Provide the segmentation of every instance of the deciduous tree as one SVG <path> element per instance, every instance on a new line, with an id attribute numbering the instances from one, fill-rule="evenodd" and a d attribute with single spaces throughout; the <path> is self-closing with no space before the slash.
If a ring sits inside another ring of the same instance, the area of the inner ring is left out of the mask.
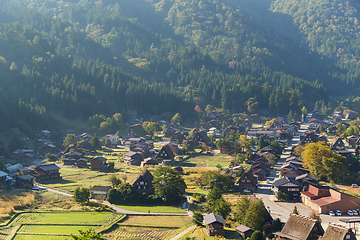
<path id="1" fill-rule="evenodd" d="M 90 190 L 88 188 L 78 187 L 77 187 L 74 192 L 74 199 L 75 201 L 80 203 L 81 204 L 85 204 L 89 201 L 90 195 Z"/>
<path id="2" fill-rule="evenodd" d="M 186 186 L 184 180 L 180 174 L 176 171 L 170 167 L 159 167 L 154 173 L 153 186 L 155 191 L 155 195 L 160 198 L 165 202 L 170 203 L 174 203 L 180 201 L 183 196 Z"/>
<path id="3" fill-rule="evenodd" d="M 67 147 L 68 146 L 72 144 L 76 145 L 78 140 L 77 136 L 74 134 L 67 134 L 64 140 L 63 141 L 63 146 Z"/>

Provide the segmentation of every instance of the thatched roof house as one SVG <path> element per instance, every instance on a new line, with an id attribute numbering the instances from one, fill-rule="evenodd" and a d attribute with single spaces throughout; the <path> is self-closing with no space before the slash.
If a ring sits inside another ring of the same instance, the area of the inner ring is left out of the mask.
<path id="1" fill-rule="evenodd" d="M 306 217 L 304 217 L 299 215 L 291 214 L 284 227 L 281 232 L 275 232 L 274 234 L 277 238 L 277 239 L 302 240 L 316 240 L 325 233 L 319 221 Z"/>

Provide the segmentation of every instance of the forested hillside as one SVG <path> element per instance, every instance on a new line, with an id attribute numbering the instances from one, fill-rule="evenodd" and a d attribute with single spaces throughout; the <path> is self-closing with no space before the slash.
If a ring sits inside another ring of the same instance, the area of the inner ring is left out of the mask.
<path id="1" fill-rule="evenodd" d="M 64 0 L 9 0 L 0 2 L 0 20 L 3 24 L 0 33 L 3 44 L 1 53 L 7 78 L 1 85 L 6 93 L 12 88 L 14 93 L 7 95 L 7 99 L 16 103 L 22 101 L 45 116 L 59 116 L 70 119 L 81 117 L 86 118 L 95 114 L 110 114 L 137 109 L 139 113 L 156 114 L 166 111 L 181 112 L 190 118 L 196 103 L 203 108 L 209 104 L 236 112 L 241 111 L 256 112 L 262 109 L 269 109 L 272 114 L 286 114 L 291 110 L 298 113 L 303 105 L 312 108 L 316 100 L 329 101 L 329 95 L 357 95 L 358 74 L 357 69 L 358 54 L 357 11 L 359 5 L 356 1 L 335 0 L 309 1 L 255 0 L 251 1 L 217 0 L 98 0 Z M 13 49 L 11 44 L 19 44 L 20 48 Z M 9 54 L 13 51 L 19 54 Z"/>

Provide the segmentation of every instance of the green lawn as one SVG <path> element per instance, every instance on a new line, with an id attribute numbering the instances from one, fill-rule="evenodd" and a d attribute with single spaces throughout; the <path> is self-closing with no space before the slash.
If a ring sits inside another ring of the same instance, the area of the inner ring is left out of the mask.
<path id="1" fill-rule="evenodd" d="M 151 211 L 149 212 L 164 213 L 183 213 L 187 212 L 183 210 L 179 207 L 169 206 L 163 206 L 145 205 L 115 205 L 121 208 L 133 211 L 142 212 L 146 212 Z"/>
<path id="2" fill-rule="evenodd" d="M 197 167 L 216 167 L 218 164 L 223 167 L 227 166 L 230 162 L 232 157 L 228 155 L 221 154 L 218 154 L 214 155 L 201 155 L 194 157 L 188 159 L 181 162 L 180 161 L 180 166 Z"/>
<path id="3" fill-rule="evenodd" d="M 99 227 L 91 226 L 78 226 L 76 225 L 70 226 L 42 225 L 23 225 L 18 231 L 18 232 L 23 233 L 38 233 L 57 234 L 63 234 L 67 235 L 74 234 L 79 234 L 78 230 L 87 230 L 91 228 L 95 229 Z"/>
<path id="4" fill-rule="evenodd" d="M 110 186 L 111 184 L 109 180 L 110 175 L 114 173 L 110 173 L 101 172 L 75 168 L 69 167 L 61 167 L 60 172 L 62 179 L 49 181 L 50 182 L 43 182 L 40 184 L 49 187 L 54 188 L 68 192 L 72 192 L 79 186 L 85 187 L 89 188 L 95 185 Z M 132 182 L 140 172 L 141 168 L 137 167 L 136 170 L 133 166 L 128 168 L 124 168 L 119 172 L 115 173 L 117 175 L 116 176 L 120 178 L 123 176 L 127 176 L 127 182 Z"/>
<path id="5" fill-rule="evenodd" d="M 56 212 L 52 213 L 50 212 L 48 213 L 24 213 L 19 215 L 14 221 L 14 223 L 41 224 L 75 224 L 73 225 L 80 224 L 107 224 L 113 221 L 122 216 L 122 214 L 120 214 L 105 212 L 97 213 L 99 212 Z"/>
<path id="6" fill-rule="evenodd" d="M 47 235 L 32 235 L 18 234 L 12 239 L 17 240 L 64 240 L 73 239 L 69 236 L 70 237 L 65 236 L 61 236 Z"/>

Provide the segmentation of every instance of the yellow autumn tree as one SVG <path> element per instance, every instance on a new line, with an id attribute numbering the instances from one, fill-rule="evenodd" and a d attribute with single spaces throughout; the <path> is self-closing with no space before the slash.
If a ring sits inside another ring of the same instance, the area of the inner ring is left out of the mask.
<path id="1" fill-rule="evenodd" d="M 320 178 L 325 178 L 331 180 L 335 182 L 339 182 L 342 173 L 346 171 L 345 158 L 339 154 L 335 154 L 331 148 L 323 142 L 318 142 L 314 143 L 310 143 L 305 146 L 304 150 L 301 155 L 303 162 L 304 167 L 310 170 L 311 174 L 312 174 Z"/>

